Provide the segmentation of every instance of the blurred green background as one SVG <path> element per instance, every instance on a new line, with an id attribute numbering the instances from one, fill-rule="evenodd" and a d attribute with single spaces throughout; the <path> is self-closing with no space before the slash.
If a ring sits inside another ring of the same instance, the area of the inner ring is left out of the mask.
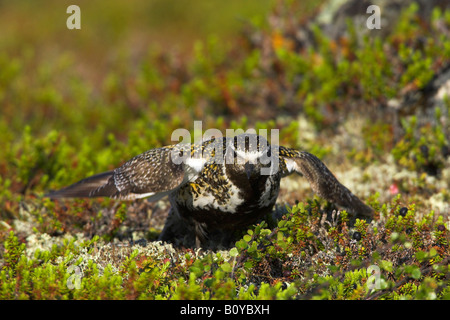
<path id="1" fill-rule="evenodd" d="M 88 98 L 102 88 L 103 82 L 115 67 L 114 63 L 121 59 L 126 60 L 121 67 L 131 70 L 142 62 L 151 50 L 177 54 L 182 58 L 188 58 L 192 55 L 195 44 L 198 40 L 205 40 L 211 35 L 216 35 L 220 41 L 226 42 L 237 34 L 248 21 L 262 26 L 265 22 L 265 17 L 271 5 L 269 0 L 227 1 L 184 1 L 141 0 L 123 1 L 80 1 L 76 3 L 81 9 L 81 30 L 70 30 L 66 29 L 67 8 L 73 1 L 48 0 L 44 1 L 20 1 L 0 1 L 0 58 L 3 62 L 1 70 L 2 88 L 1 92 L 3 120 L 16 129 L 22 128 L 25 120 L 37 131 L 40 124 L 44 127 L 53 123 L 52 111 L 58 112 L 50 103 L 45 110 L 40 110 L 39 101 L 35 101 L 32 113 L 26 100 L 33 97 L 33 90 L 28 91 L 29 97 L 22 96 L 18 99 L 6 99 L 6 96 L 14 93 L 18 86 L 40 88 L 51 82 L 52 89 L 42 90 L 40 100 L 50 99 L 54 90 L 54 95 L 64 95 L 68 90 L 66 81 L 68 77 L 82 79 L 84 86 L 93 90 L 87 96 L 87 103 L 96 104 Z M 20 78 L 20 72 L 27 72 L 27 77 Z M 58 84 L 66 86 L 59 89 Z"/>
<path id="2" fill-rule="evenodd" d="M 14 50 L 25 44 L 39 48 L 48 54 L 53 50 L 62 49 L 84 57 L 95 65 L 110 54 L 123 46 L 128 48 L 134 53 L 145 51 L 148 46 L 157 44 L 166 48 L 188 49 L 192 47 L 195 40 L 203 39 L 210 34 L 216 34 L 225 39 L 234 36 L 242 27 L 242 23 L 247 20 L 262 24 L 271 6 L 271 0 L 224 1 L 214 0 L 202 0 L 191 1 L 183 0 L 164 0 L 98 1 L 66 1 L 56 0 L 34 1 L 18 0 L 20 1 L 1 1 L 0 12 L 2 31 L 0 38 L 2 49 Z M 66 20 L 69 16 L 65 9 L 72 4 L 76 4 L 80 7 L 82 15 L 82 30 L 77 32 L 66 29 Z"/>
<path id="3" fill-rule="evenodd" d="M 236 101 L 260 92 L 259 84 L 266 75 L 257 71 L 260 59 L 260 51 L 252 47 L 245 32 L 250 28 L 256 36 L 262 32 L 271 32 L 267 27 L 270 13 L 280 1 L 267 0 L 227 1 L 185 0 L 79 1 L 75 2 L 57 0 L 35 1 L 0 1 L 0 149 L 0 185 L 5 194 L 1 197 L 8 199 L 12 194 L 60 186 L 91 173 L 117 166 L 131 156 L 160 145 L 169 144 L 172 131 L 177 128 L 193 129 L 194 120 L 202 120 L 204 130 L 213 127 L 223 130 L 231 126 L 247 128 L 247 110 L 257 110 L 259 104 L 251 98 L 246 101 Z M 70 30 L 66 27 L 67 7 L 76 3 L 81 9 L 81 30 Z M 291 14 L 306 15 L 315 4 L 290 6 Z M 252 127 L 259 118 L 251 118 Z M 74 169 L 68 173 L 67 167 Z"/>

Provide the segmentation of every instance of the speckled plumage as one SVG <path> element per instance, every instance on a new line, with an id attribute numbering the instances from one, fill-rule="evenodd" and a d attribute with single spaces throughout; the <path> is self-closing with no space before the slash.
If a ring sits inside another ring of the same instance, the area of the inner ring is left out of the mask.
<path id="1" fill-rule="evenodd" d="M 199 144 L 184 145 L 178 144 L 150 150 L 133 158 L 115 170 L 90 177 L 63 189 L 47 194 L 52 198 L 75 197 L 99 197 L 104 196 L 129 200 L 147 197 L 153 201 L 168 195 L 172 207 L 164 229 L 161 235 L 161 240 L 169 240 L 173 236 L 175 223 L 185 222 L 192 226 L 199 244 L 216 230 L 229 232 L 253 223 L 273 210 L 279 191 L 281 178 L 295 172 L 306 177 L 315 193 L 328 200 L 344 208 L 356 216 L 371 218 L 373 211 L 339 182 L 324 164 L 315 156 L 307 152 L 269 144 L 263 137 L 247 133 L 231 138 L 222 138 L 212 139 Z"/>

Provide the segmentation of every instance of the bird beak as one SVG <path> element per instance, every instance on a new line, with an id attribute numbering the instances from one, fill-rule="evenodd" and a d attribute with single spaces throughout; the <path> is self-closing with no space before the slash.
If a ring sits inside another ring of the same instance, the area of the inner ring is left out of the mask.
<path id="1" fill-rule="evenodd" d="M 255 165 L 248 162 L 246 162 L 244 166 L 245 172 L 247 176 L 247 177 L 249 180 L 251 176 L 253 171 L 254 171 Z"/>

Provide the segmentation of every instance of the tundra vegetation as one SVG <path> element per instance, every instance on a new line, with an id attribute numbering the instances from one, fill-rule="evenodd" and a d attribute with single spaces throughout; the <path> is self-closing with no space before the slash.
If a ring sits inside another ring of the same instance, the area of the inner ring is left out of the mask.
<path id="1" fill-rule="evenodd" d="M 171 9 L 161 1 L 137 1 L 136 7 L 117 3 L 99 8 L 85 2 L 81 7 L 81 30 L 67 30 L 65 8 L 55 0 L 45 9 L 33 1 L 1 3 L 0 68 L 0 299 L 449 299 L 450 159 L 450 101 L 438 80 L 448 74 L 450 58 L 450 11 L 436 7 L 425 18 L 415 2 L 404 9 L 387 31 L 363 30 L 348 18 L 343 35 L 330 37 L 316 20 L 321 2 L 306 8 L 301 2 L 283 0 L 251 6 L 238 20 L 231 14 L 240 1 L 227 1 L 229 7 L 210 10 L 210 20 L 202 21 L 207 4 Z M 42 196 L 49 190 L 61 188 L 90 175 L 115 168 L 128 159 L 151 148 L 173 143 L 169 137 L 178 128 L 192 129 L 195 120 L 201 120 L 204 128 L 278 129 L 281 144 L 306 150 L 320 157 L 344 184 L 376 210 L 373 221 L 350 221 L 349 215 L 314 195 L 301 177 L 286 178 L 274 213 L 237 236 L 234 247 L 204 250 L 156 241 L 168 212 L 168 200 L 121 202 L 109 199 L 51 200 Z M 233 32 L 213 29 L 218 9 L 232 20 Z M 171 24 L 155 13 L 173 9 Z M 195 17 L 204 23 L 204 34 L 195 34 Z M 30 17 L 37 10 L 44 10 L 34 21 Z M 183 20 L 185 10 L 194 19 Z"/>

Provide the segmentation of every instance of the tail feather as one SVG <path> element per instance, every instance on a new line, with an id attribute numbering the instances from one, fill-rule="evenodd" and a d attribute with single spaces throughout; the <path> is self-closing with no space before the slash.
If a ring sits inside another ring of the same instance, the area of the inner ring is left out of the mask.
<path id="1" fill-rule="evenodd" d="M 99 174 L 89 177 L 60 190 L 53 191 L 45 195 L 46 197 L 53 198 L 64 198 L 87 197 L 112 197 L 118 194 L 119 191 L 115 185 L 113 176 L 115 171 L 110 171 L 103 173 Z"/>

